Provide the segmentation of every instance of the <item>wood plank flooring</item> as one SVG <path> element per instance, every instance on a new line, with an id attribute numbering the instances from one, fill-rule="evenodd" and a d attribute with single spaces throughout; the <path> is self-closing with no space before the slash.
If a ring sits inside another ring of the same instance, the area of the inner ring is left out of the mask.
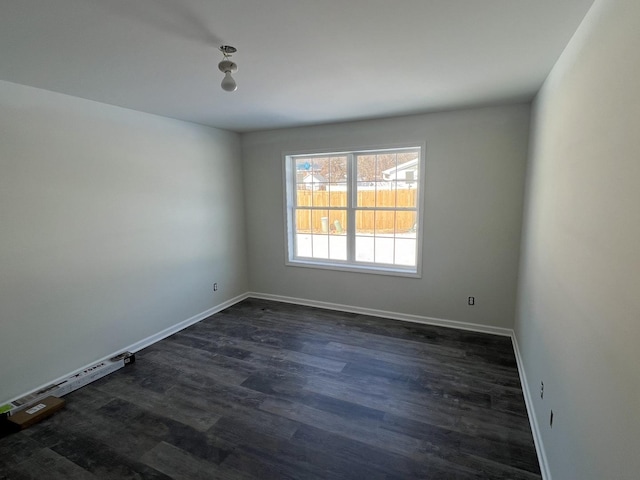
<path id="1" fill-rule="evenodd" d="M 0 439 L 0 479 L 240 479 L 372 479 L 494 479 L 530 480 L 541 479 L 510 338 L 260 300 L 250 298 L 138 353 L 136 363 L 65 397 L 67 409 L 28 430 Z"/>

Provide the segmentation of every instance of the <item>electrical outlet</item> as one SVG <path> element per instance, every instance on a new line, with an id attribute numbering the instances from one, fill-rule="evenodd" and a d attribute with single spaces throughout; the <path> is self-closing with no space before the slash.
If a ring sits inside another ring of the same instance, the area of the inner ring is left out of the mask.
<path id="1" fill-rule="evenodd" d="M 217 291 L 218 289 L 218 283 L 214 283 L 213 286 L 213 291 Z"/>
<path id="2" fill-rule="evenodd" d="M 468 305 L 471 306 L 475 305 L 475 297 L 471 296 L 469 297 L 468 298 Z"/>
<path id="3" fill-rule="evenodd" d="M 540 393 L 540 398 L 543 399 L 544 397 L 544 384 L 545 383 L 541 382 Z"/>
<path id="4" fill-rule="evenodd" d="M 554 414 L 552 409 L 550 412 L 550 428 L 554 427 L 553 426 L 553 424 Z"/>

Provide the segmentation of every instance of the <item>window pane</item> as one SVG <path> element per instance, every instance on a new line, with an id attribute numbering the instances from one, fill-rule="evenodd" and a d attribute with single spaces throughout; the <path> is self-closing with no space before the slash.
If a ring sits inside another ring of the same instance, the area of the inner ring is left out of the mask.
<path id="1" fill-rule="evenodd" d="M 321 259 L 325 259 L 329 258 L 329 241 L 328 243 L 329 235 L 323 235 L 313 234 L 312 238 L 313 258 Z"/>
<path id="2" fill-rule="evenodd" d="M 328 234 L 329 230 L 328 215 L 328 210 L 311 210 L 311 229 L 313 233 L 318 234 Z"/>
<path id="3" fill-rule="evenodd" d="M 395 264 L 405 266 L 416 266 L 416 238 L 397 238 L 395 248 Z"/>
<path id="4" fill-rule="evenodd" d="M 374 256 L 374 237 L 370 235 L 371 236 L 356 236 L 356 248 L 355 257 L 356 261 L 363 262 L 369 262 L 373 263 L 375 259 Z"/>
<path id="5" fill-rule="evenodd" d="M 342 235 L 333 235 L 329 236 L 329 259 L 347 261 L 347 238 L 344 234 Z"/>
<path id="6" fill-rule="evenodd" d="M 375 232 L 376 236 L 393 236 L 395 232 L 395 218 L 396 212 L 392 211 L 384 210 L 375 210 Z"/>
<path id="7" fill-rule="evenodd" d="M 357 206 L 367 208 L 374 208 L 376 204 L 376 197 L 375 184 L 372 182 L 367 184 L 364 186 L 358 186 L 357 201 Z"/>
<path id="8" fill-rule="evenodd" d="M 312 206 L 312 191 L 308 190 L 303 186 L 296 190 L 296 206 Z"/>
<path id="9" fill-rule="evenodd" d="M 313 163 L 313 159 L 311 158 L 297 157 L 295 160 L 296 184 L 298 189 L 302 188 L 306 188 L 304 180 L 312 171 Z"/>
<path id="10" fill-rule="evenodd" d="M 376 193 L 376 206 L 382 206 L 391 207 L 395 206 L 395 195 L 389 193 L 395 190 L 393 179 L 394 179 L 393 174 L 396 162 L 396 154 L 376 154 L 375 169 Z"/>
<path id="11" fill-rule="evenodd" d="M 376 206 L 381 207 L 396 207 L 396 182 L 392 180 L 388 181 L 376 182 Z"/>
<path id="12" fill-rule="evenodd" d="M 372 235 L 375 231 L 375 211 L 367 210 L 358 210 L 356 213 L 356 234 L 367 234 Z"/>
<path id="13" fill-rule="evenodd" d="M 396 224 L 395 231 L 396 235 L 403 236 L 409 235 L 415 237 L 416 233 L 417 224 L 416 219 L 416 212 L 410 211 L 396 211 Z"/>
<path id="14" fill-rule="evenodd" d="M 329 212 L 329 230 L 331 234 L 336 235 L 345 235 L 347 231 L 347 210 L 333 210 Z"/>
<path id="15" fill-rule="evenodd" d="M 329 195 L 329 200 L 328 204 L 333 207 L 347 207 L 347 187 L 346 183 L 342 184 L 330 184 L 329 187 L 330 190 Z"/>
<path id="16" fill-rule="evenodd" d="M 394 238 L 390 237 L 381 237 L 375 236 L 375 262 L 379 263 L 394 264 Z"/>
<path id="17" fill-rule="evenodd" d="M 327 157 L 325 158 L 316 158 L 314 162 L 311 185 L 314 192 L 327 192 L 329 188 L 329 181 L 328 174 L 330 170 L 331 158 Z M 320 203 L 316 203 L 313 205 L 320 205 L 325 206 L 329 204 L 328 200 L 328 196 L 326 194 L 317 196 L 322 200 Z"/>
<path id="18" fill-rule="evenodd" d="M 311 232 L 311 210 L 301 209 L 295 209 L 295 217 L 296 233 L 306 233 Z"/>
<path id="19" fill-rule="evenodd" d="M 397 171 L 396 180 L 397 178 L 398 200 L 397 206 L 401 207 L 416 207 L 417 203 L 417 194 L 419 174 L 419 151 L 411 151 L 398 154 Z"/>
<path id="20" fill-rule="evenodd" d="M 375 177 L 376 181 L 383 180 L 383 171 L 390 167 L 394 164 L 395 156 L 392 154 L 379 154 L 375 156 Z"/>
<path id="21" fill-rule="evenodd" d="M 325 173 L 330 183 L 337 183 L 346 182 L 347 176 L 347 156 L 331 156 L 330 161 L 329 170 Z"/>
<path id="22" fill-rule="evenodd" d="M 295 239 L 295 255 L 298 257 L 307 257 L 311 258 L 313 256 L 312 245 L 312 234 L 296 234 Z"/>
<path id="23" fill-rule="evenodd" d="M 375 207 L 375 184 L 376 178 L 375 173 L 376 159 L 376 155 L 358 155 L 356 161 L 357 191 L 357 206 L 362 207 Z"/>
<path id="24" fill-rule="evenodd" d="M 314 192 L 314 198 L 315 206 L 319 206 L 323 207 L 325 206 L 329 206 L 330 202 L 330 192 L 326 190 L 320 190 Z M 323 188 L 329 188 L 328 185 L 322 185 Z"/>
<path id="25" fill-rule="evenodd" d="M 397 207 L 402 208 L 416 208 L 417 202 L 418 192 L 416 188 L 412 188 L 409 186 L 404 186 L 399 183 L 397 194 Z"/>

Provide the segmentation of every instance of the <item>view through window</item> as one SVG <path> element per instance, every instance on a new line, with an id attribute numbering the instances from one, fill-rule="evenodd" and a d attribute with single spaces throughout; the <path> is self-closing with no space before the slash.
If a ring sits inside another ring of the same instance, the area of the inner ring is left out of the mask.
<path id="1" fill-rule="evenodd" d="M 423 171 L 422 147 L 409 147 L 385 150 L 293 155 L 286 156 L 287 196 L 287 221 L 289 262 L 314 266 L 358 269 L 409 274 L 419 274 L 420 188 Z"/>

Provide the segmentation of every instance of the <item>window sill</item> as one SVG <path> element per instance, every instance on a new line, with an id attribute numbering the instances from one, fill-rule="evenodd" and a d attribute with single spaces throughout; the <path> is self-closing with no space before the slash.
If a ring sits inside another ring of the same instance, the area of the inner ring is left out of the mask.
<path id="1" fill-rule="evenodd" d="M 296 259 L 286 261 L 286 266 L 338 271 L 346 272 L 372 274 L 380 275 L 395 276 L 409 278 L 420 278 L 422 277 L 420 272 L 410 268 L 396 268 L 392 266 L 381 266 L 359 265 L 325 262 L 315 260 L 311 261 Z"/>

